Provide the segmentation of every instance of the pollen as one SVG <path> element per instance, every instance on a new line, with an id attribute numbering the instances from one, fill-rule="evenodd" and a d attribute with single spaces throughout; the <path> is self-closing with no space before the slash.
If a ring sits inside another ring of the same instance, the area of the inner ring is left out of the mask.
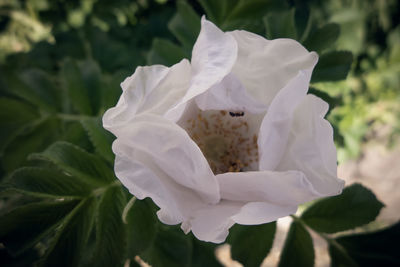
<path id="1" fill-rule="evenodd" d="M 198 146 L 207 160 L 214 174 L 219 174 L 229 172 L 236 172 L 249 171 L 254 169 L 254 165 L 258 163 L 258 158 L 257 135 L 250 132 L 249 124 L 246 121 L 247 117 L 245 113 L 240 111 L 240 116 L 226 116 L 230 112 L 223 110 L 212 110 L 204 111 L 198 110 L 196 115 L 187 121 L 183 126 L 193 140 Z"/>

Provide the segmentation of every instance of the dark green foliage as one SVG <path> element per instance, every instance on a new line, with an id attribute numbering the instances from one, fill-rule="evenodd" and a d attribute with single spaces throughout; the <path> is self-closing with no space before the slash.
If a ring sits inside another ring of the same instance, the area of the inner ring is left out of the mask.
<path id="1" fill-rule="evenodd" d="M 331 47 L 335 42 L 338 38 L 340 34 L 340 26 L 334 23 L 330 23 L 321 27 L 310 33 L 306 40 L 303 43 L 306 48 L 311 51 L 315 51 L 319 53 L 323 52 L 325 49 Z"/>
<path id="2" fill-rule="evenodd" d="M 126 252 L 126 238 L 127 240 L 126 228 L 122 220 L 122 216 L 121 215 L 126 202 L 125 194 L 120 186 L 114 186 L 107 189 L 100 199 L 99 207 L 96 216 L 96 243 L 91 265 L 94 266 L 123 266 Z"/>
<path id="3" fill-rule="evenodd" d="M 332 51 L 334 52 L 329 52 L 321 55 L 318 63 L 312 76 L 312 82 L 335 81 L 341 80 L 345 79 L 350 69 L 352 61 L 352 53 L 347 51 Z"/>
<path id="4" fill-rule="evenodd" d="M 308 232 L 301 223 L 294 221 L 291 225 L 282 251 L 279 263 L 279 267 L 296 266 L 303 266 L 305 267 L 314 266 L 314 251 L 312 238 Z"/>
<path id="5" fill-rule="evenodd" d="M 191 256 L 193 247 L 190 237 L 184 235 L 179 227 L 164 227 L 162 226 L 158 228 L 158 231 L 153 243 L 142 255 L 145 261 L 149 262 L 152 266 L 167 267 L 186 267 L 191 265 Z"/>
<path id="6" fill-rule="evenodd" d="M 374 220 L 384 205 L 380 201 L 376 199 L 375 195 L 368 189 L 359 184 L 355 184 L 344 189 L 341 195 L 323 199 L 315 203 L 304 212 L 301 217 L 305 223 L 318 232 L 333 233 L 340 231 L 348 230 L 368 223 Z"/>
<path id="7" fill-rule="evenodd" d="M 276 222 L 265 224 L 252 226 L 236 225 L 230 229 L 230 234 L 227 242 L 231 244 L 231 250 L 232 258 L 240 262 L 245 266 L 260 266 L 262 262 L 272 247 L 276 229 Z"/>
<path id="8" fill-rule="evenodd" d="M 378 231 L 368 233 L 356 234 L 352 234 L 339 237 L 330 243 L 329 250 L 331 256 L 332 262 L 331 266 L 335 267 L 338 266 L 400 266 L 400 256 L 398 252 L 398 247 L 397 242 L 400 237 L 400 222 L 394 225 Z"/>
<path id="9" fill-rule="evenodd" d="M 154 241 L 157 231 L 157 219 L 154 211 L 147 200 L 136 200 L 132 206 L 129 205 L 127 206 L 128 210 L 125 219 L 127 226 L 128 253 L 128 254 L 131 259 L 136 255 L 140 255 L 144 251 L 150 247 Z"/>
<path id="10" fill-rule="evenodd" d="M 77 205 L 78 201 L 74 200 L 68 201 L 39 202 L 22 206 L 15 209 L 1 216 L 0 225 L 0 240 L 13 255 L 16 255 L 30 248 L 53 230 Z"/>

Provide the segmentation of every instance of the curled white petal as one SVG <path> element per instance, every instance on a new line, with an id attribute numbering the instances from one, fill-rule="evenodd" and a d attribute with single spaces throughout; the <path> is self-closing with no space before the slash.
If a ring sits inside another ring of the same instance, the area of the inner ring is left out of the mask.
<path id="1" fill-rule="evenodd" d="M 142 113 L 149 113 L 161 115 L 165 113 L 177 103 L 186 93 L 191 77 L 191 69 L 189 61 L 185 59 L 169 68 L 161 65 L 156 65 L 145 67 L 138 67 L 133 75 L 125 79 L 121 84 L 123 91 L 121 96 L 116 106 L 106 111 L 103 117 L 103 127 L 114 133 L 118 137 L 118 130 L 125 125 L 130 123 L 135 116 Z"/>
<path id="2" fill-rule="evenodd" d="M 227 33 L 235 38 L 238 45 L 238 57 L 232 71 L 239 79 L 254 99 L 257 99 L 268 105 L 271 103 L 274 96 L 302 70 L 312 70 L 318 60 L 318 55 L 314 52 L 308 52 L 301 44 L 294 40 L 290 39 L 282 39 L 268 40 L 256 34 L 245 31 L 235 31 Z"/>
<path id="3" fill-rule="evenodd" d="M 197 145 L 193 142 L 185 131 L 174 123 L 167 120 L 159 116 L 149 114 L 137 115 L 133 120 L 132 123 L 121 129 L 121 134 L 119 135 L 113 148 L 115 154 L 119 155 L 124 146 L 129 148 L 133 151 L 141 151 L 135 154 L 139 159 L 141 154 L 146 155 L 149 159 L 147 162 L 149 166 L 157 166 L 159 173 L 162 171 L 162 177 L 166 177 L 178 185 L 183 186 L 191 190 L 194 194 L 198 194 L 204 203 L 217 203 L 220 199 L 219 186 L 206 160 Z M 117 158 L 115 170 L 118 176 L 119 169 L 117 167 L 118 160 Z"/>
<path id="4" fill-rule="evenodd" d="M 190 86 L 186 94 L 176 106 L 174 110 L 169 111 L 167 117 L 175 120 L 179 119 L 181 113 L 184 109 L 184 105 L 190 100 L 209 89 L 214 85 L 220 83 L 224 77 L 230 73 L 232 68 L 235 63 L 237 56 L 237 43 L 233 37 L 223 32 L 212 23 L 206 20 L 204 15 L 201 21 L 201 31 L 193 49 L 191 62 L 192 68 L 192 77 Z"/>
<path id="5" fill-rule="evenodd" d="M 336 149 L 333 140 L 333 130 L 331 125 L 323 118 L 328 109 L 328 104 L 319 98 L 313 95 L 307 95 L 300 105 L 295 110 L 288 140 L 283 158 L 276 169 L 280 171 L 294 169 L 302 171 L 313 185 L 316 190 L 323 196 L 327 196 L 340 194 L 344 185 L 344 181 L 337 178 L 337 166 Z"/>
<path id="6" fill-rule="evenodd" d="M 231 172 L 220 174 L 216 176 L 220 186 L 221 196 L 224 199 L 233 201 L 250 202 L 266 202 L 286 206 L 296 206 L 320 196 L 315 190 L 310 182 L 306 178 L 302 172 L 296 171 L 285 171 L 281 172 L 267 171 L 253 171 L 251 172 L 239 172 L 235 173 Z"/>

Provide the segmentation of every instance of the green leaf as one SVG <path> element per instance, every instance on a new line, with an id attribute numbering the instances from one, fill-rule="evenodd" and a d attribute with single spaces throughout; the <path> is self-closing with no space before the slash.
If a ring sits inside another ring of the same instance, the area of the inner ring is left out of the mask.
<path id="1" fill-rule="evenodd" d="M 125 194 L 120 186 L 112 186 L 102 196 L 98 209 L 96 229 L 96 243 L 91 266 L 123 266 L 126 249 L 126 227 L 122 221 L 122 212 L 126 202 Z"/>
<path id="2" fill-rule="evenodd" d="M 0 152 L 4 149 L 8 142 L 25 126 L 35 120 L 38 116 L 36 109 L 32 106 L 24 102 L 9 98 L 0 98 L 0 107 L 1 105 L 0 114 L 0 125 L 1 129 L 0 134 Z"/>
<path id="3" fill-rule="evenodd" d="M 93 115 L 98 115 L 101 105 L 102 96 L 101 83 L 101 71 L 98 65 L 95 61 L 91 60 L 86 60 L 78 63 L 79 68 L 85 88 L 86 88 L 90 103 L 91 108 Z"/>
<path id="4" fill-rule="evenodd" d="M 224 21 L 239 19 L 253 19 L 260 18 L 264 16 L 269 12 L 278 10 L 282 8 L 286 7 L 286 3 L 284 1 L 274 0 L 251 0 L 253 1 L 245 0 L 241 0 L 237 1 L 233 1 L 233 5 L 228 5 L 228 9 L 231 11 Z"/>
<path id="5" fill-rule="evenodd" d="M 196 238 L 193 236 L 192 240 L 193 242 L 192 247 L 193 245 L 192 260 L 191 267 L 201 267 L 205 266 L 210 267 L 222 267 L 222 264 L 216 259 L 215 252 L 217 245 L 216 245 L 212 243 L 200 241 Z"/>
<path id="6" fill-rule="evenodd" d="M 103 90 L 102 97 L 103 95 L 102 104 L 102 111 L 104 111 L 116 105 L 118 100 L 122 93 L 122 89 L 121 89 L 120 85 L 123 80 L 130 75 L 131 75 L 131 73 L 126 71 L 119 71 L 114 73 L 110 76 L 104 76 L 103 78 L 102 89 Z"/>
<path id="7" fill-rule="evenodd" d="M 34 262 L 38 260 L 40 256 L 37 250 L 37 249 L 32 248 L 21 254 L 15 257 L 14 257 L 7 252 L 6 248 L 2 247 L 4 248 L 0 248 L 0 263 L 1 261 L 3 267 L 21 267 L 34 266 Z"/>
<path id="8" fill-rule="evenodd" d="M 190 56 L 183 51 L 181 47 L 180 47 L 168 40 L 164 39 L 154 38 L 153 41 L 151 50 L 148 55 L 148 64 L 161 64 L 165 65 L 170 66 L 177 63 L 184 58 Z"/>
<path id="9" fill-rule="evenodd" d="M 159 227 L 159 230 L 152 246 L 142 254 L 140 256 L 147 262 L 152 266 L 163 267 L 183 267 L 190 266 L 192 250 L 192 243 L 189 237 L 185 235 L 179 227 Z"/>
<path id="10" fill-rule="evenodd" d="M 307 267 L 310 266 L 314 266 L 314 251 L 313 242 L 309 232 L 305 229 L 301 223 L 294 221 L 291 225 L 287 236 L 284 245 L 280 258 L 278 267 L 301 266 Z"/>
<path id="11" fill-rule="evenodd" d="M 168 28 L 183 45 L 187 51 L 191 51 L 194 44 L 200 31 L 200 18 L 190 5 L 185 1 L 177 1 L 177 12 L 173 18 L 172 18 L 168 24 Z"/>
<path id="12" fill-rule="evenodd" d="M 372 222 L 377 216 L 384 205 L 380 202 L 370 190 L 359 184 L 355 184 L 345 188 L 342 194 L 340 195 L 323 199 L 313 204 L 302 214 L 301 219 L 309 226 L 318 232 L 331 233 L 347 230 Z"/>
<path id="13" fill-rule="evenodd" d="M 52 143 L 59 138 L 60 134 L 60 125 L 59 121 L 53 118 L 48 118 L 38 121 L 36 121 L 26 129 L 24 129 L 13 139 L 8 143 L 4 151 L 4 154 L 2 158 L 2 163 L 4 168 L 8 173 L 25 163 L 29 154 L 41 151 L 45 149 Z"/>
<path id="14" fill-rule="evenodd" d="M 7 183 L 11 188 L 23 193 L 40 197 L 62 198 L 71 197 L 82 197 L 90 194 L 92 188 L 81 179 L 78 178 L 53 169 L 37 167 L 23 167 L 14 172 Z"/>
<path id="15" fill-rule="evenodd" d="M 52 113 L 58 110 L 61 106 L 61 99 L 60 90 L 56 88 L 54 83 L 48 74 L 43 71 L 36 69 L 30 69 L 19 74 L 17 74 L 12 71 L 7 71 L 2 77 L 4 78 L 6 85 L 6 91 L 12 95 L 17 96 L 34 105 L 42 109 Z"/>
<path id="16" fill-rule="evenodd" d="M 223 22 L 228 12 L 228 7 L 232 8 L 237 4 L 238 0 L 221 0 L 217 1 L 213 0 L 198 0 L 198 1 L 206 12 L 207 16 L 207 19 L 212 21 L 216 23 L 216 24 L 220 26 Z"/>
<path id="17" fill-rule="evenodd" d="M 109 162 L 113 164 L 115 158 L 114 154 L 111 149 L 112 143 L 115 138 L 112 134 L 105 130 L 102 126 L 102 122 L 101 118 L 86 118 L 81 120 L 82 125 L 88 134 L 90 139 L 96 150 L 96 152 Z"/>
<path id="18" fill-rule="evenodd" d="M 0 217 L 0 240 L 13 255 L 16 255 L 25 251 L 30 248 L 52 231 L 61 220 L 77 205 L 78 201 L 74 200 L 67 201 L 40 202 L 21 206 L 5 214 Z"/>
<path id="19" fill-rule="evenodd" d="M 345 51 L 334 51 L 323 54 L 320 58 L 319 61 L 313 73 L 311 82 L 336 81 L 345 79 L 350 69 L 352 63 L 353 57 L 351 52 Z"/>
<path id="20" fill-rule="evenodd" d="M 398 252 L 398 241 L 400 238 L 400 223 L 397 223 L 389 227 L 378 231 L 369 233 L 355 234 L 348 235 L 336 238 L 333 242 L 330 243 L 329 250 L 331 257 L 333 267 L 340 266 L 400 266 L 400 256 Z"/>
<path id="21" fill-rule="evenodd" d="M 307 39 L 304 41 L 303 45 L 310 51 L 316 51 L 319 53 L 330 47 L 335 43 L 338 38 L 340 34 L 340 28 L 338 24 L 333 23 L 329 23 L 319 28 L 313 32 L 311 32 Z"/>
<path id="22" fill-rule="evenodd" d="M 88 89 L 84 81 L 78 65 L 76 62 L 70 59 L 66 59 L 62 65 L 61 72 L 61 78 L 65 87 L 71 103 L 75 110 L 82 114 L 88 115 L 92 115 L 94 112 L 91 101 Z"/>
<path id="23" fill-rule="evenodd" d="M 78 147 L 72 144 L 64 142 L 57 142 L 44 151 L 44 152 L 31 155 L 30 159 L 41 159 L 49 161 L 55 164 L 60 168 L 70 174 L 79 177 L 89 184 L 100 185 L 109 183 L 115 180 L 114 172 L 101 158 L 89 153 Z"/>
<path id="24" fill-rule="evenodd" d="M 264 23 L 266 28 L 266 33 L 267 39 L 288 38 L 296 39 L 297 35 L 295 25 L 294 23 L 295 9 L 285 11 L 281 12 L 276 12 L 270 13 L 263 18 Z"/>
<path id="25" fill-rule="evenodd" d="M 125 220 L 127 224 L 128 253 L 129 258 L 132 258 L 140 254 L 144 251 L 151 246 L 155 238 L 157 230 L 157 219 L 154 212 L 149 204 L 147 200 L 137 200 L 133 203 L 132 199 L 128 204 L 134 206 L 126 206 L 127 212 Z"/>
<path id="26" fill-rule="evenodd" d="M 252 226 L 236 225 L 231 228 L 229 237 L 227 242 L 231 244 L 231 250 L 232 258 L 240 262 L 245 266 L 260 266 L 262 262 L 268 254 L 272 247 L 276 229 L 276 222 L 265 224 Z"/>
<path id="27" fill-rule="evenodd" d="M 95 217 L 96 199 L 94 198 L 87 198 L 80 203 L 63 221 L 56 233 L 55 237 L 53 238 L 49 247 L 41 263 L 42 266 L 57 266 L 61 267 L 77 266 L 81 259 L 82 258 L 84 249 L 89 236 L 92 230 L 94 215 Z"/>
<path id="28" fill-rule="evenodd" d="M 312 17 L 310 14 L 310 10 L 307 4 L 301 2 L 297 2 L 296 5 L 294 18 L 297 35 L 297 39 L 301 42 L 303 42 L 308 36 L 311 27 Z"/>

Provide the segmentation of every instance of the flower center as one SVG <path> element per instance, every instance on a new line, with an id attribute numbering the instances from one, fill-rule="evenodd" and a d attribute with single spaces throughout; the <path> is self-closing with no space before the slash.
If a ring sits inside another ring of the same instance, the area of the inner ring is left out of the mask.
<path id="1" fill-rule="evenodd" d="M 205 111 L 197 110 L 192 117 L 182 123 L 183 128 L 187 131 L 190 136 L 197 144 L 205 156 L 214 174 L 218 174 L 228 172 L 236 172 L 253 170 L 257 169 L 258 163 L 258 157 L 257 134 L 252 130 L 247 121 L 248 115 L 243 112 L 237 112 L 218 110 L 209 110 Z"/>

